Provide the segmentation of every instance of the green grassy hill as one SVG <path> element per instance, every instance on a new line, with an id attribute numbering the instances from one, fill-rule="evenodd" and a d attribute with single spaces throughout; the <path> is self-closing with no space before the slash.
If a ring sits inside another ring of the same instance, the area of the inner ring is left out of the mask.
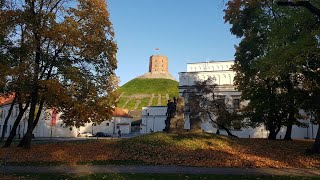
<path id="1" fill-rule="evenodd" d="M 173 80 L 167 79 L 148 79 L 136 78 L 126 83 L 121 87 L 120 87 L 118 91 L 120 96 L 118 102 L 118 107 L 127 109 L 132 110 L 141 110 L 142 107 L 147 106 L 157 106 L 161 105 L 165 106 L 169 98 L 171 99 L 178 96 L 178 82 Z"/>

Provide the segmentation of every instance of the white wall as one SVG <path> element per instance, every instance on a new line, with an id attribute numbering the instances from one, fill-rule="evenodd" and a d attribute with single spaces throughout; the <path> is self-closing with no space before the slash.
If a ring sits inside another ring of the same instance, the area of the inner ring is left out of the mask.
<path id="1" fill-rule="evenodd" d="M 303 120 L 302 122 L 306 123 L 310 126 L 306 128 L 294 125 L 292 131 L 292 136 L 290 136 L 294 139 L 306 139 L 304 138 L 310 139 L 315 138 L 319 127 L 320 126 L 310 123 L 310 120 Z M 241 130 L 231 130 L 232 134 L 233 134 L 241 138 L 267 138 L 269 133 L 268 129 L 267 131 L 264 125 L 254 128 L 241 128 Z M 217 128 L 212 125 L 209 121 L 210 120 L 205 120 L 207 121 L 202 122 L 201 127 L 204 132 L 212 133 L 216 133 L 217 129 Z M 286 131 L 286 127 L 282 127 L 280 131 L 277 136 L 277 139 L 283 139 L 285 135 Z M 189 117 L 190 116 L 186 115 L 185 122 L 185 129 L 190 129 L 190 124 Z M 227 135 L 226 131 L 220 129 L 220 134 Z"/>
<path id="2" fill-rule="evenodd" d="M 92 126 L 92 123 L 86 123 L 85 126 L 80 127 L 79 129 L 79 133 L 88 132 L 94 134 L 95 134 L 98 132 L 102 132 L 106 133 L 110 135 L 115 134 L 117 134 L 119 129 L 121 129 L 121 134 L 129 134 L 131 131 L 131 118 L 119 117 L 114 117 L 110 120 L 101 122 L 100 124 L 95 124 L 97 125 Z"/>
<path id="3" fill-rule="evenodd" d="M 219 85 L 228 85 L 232 86 L 235 75 L 235 72 L 230 69 L 234 63 L 234 61 L 227 61 L 223 62 L 211 62 L 191 63 L 187 64 L 187 72 L 180 72 L 179 75 L 179 86 L 187 86 L 194 85 L 194 82 L 197 81 L 207 80 L 209 78 L 213 79 L 216 84 Z"/>
<path id="4" fill-rule="evenodd" d="M 140 133 L 146 134 L 144 133 L 150 133 L 150 129 L 151 130 L 154 132 L 163 131 L 164 127 L 165 129 L 165 124 L 167 108 L 166 106 L 151 106 L 147 107 L 143 107 L 142 110 L 142 122 L 140 128 Z"/>
<path id="5" fill-rule="evenodd" d="M 92 132 L 92 129 L 94 134 L 97 132 L 104 132 L 109 134 L 113 134 L 113 128 L 115 129 L 115 133 L 119 132 L 118 131 L 118 125 L 121 130 L 121 134 L 129 134 L 131 131 L 131 118 L 118 117 L 114 117 L 111 121 L 105 121 L 98 125 L 92 127 L 92 123 L 86 123 L 85 126 L 79 128 L 73 127 L 72 128 L 64 126 L 63 122 L 60 118 L 61 114 L 57 114 L 56 126 L 51 126 L 51 110 L 43 110 L 40 116 L 39 121 L 33 132 L 35 137 L 77 137 L 78 133 L 87 132 Z M 28 110 L 24 115 L 17 129 L 16 138 L 19 138 L 19 133 L 21 138 L 26 133 L 27 129 L 27 120 L 28 114 Z M 8 137 L 19 111 L 18 109 L 18 105 L 15 106 L 8 122 L 7 130 L 5 136 Z M 10 105 L 0 106 L 0 132 L 2 132 L 4 121 L 9 111 Z M 113 123 L 113 122 L 115 122 L 115 127 Z M 123 123 L 120 126 L 119 123 Z M 124 123 L 129 125 L 123 125 Z M 106 124 L 109 123 L 109 126 Z"/>

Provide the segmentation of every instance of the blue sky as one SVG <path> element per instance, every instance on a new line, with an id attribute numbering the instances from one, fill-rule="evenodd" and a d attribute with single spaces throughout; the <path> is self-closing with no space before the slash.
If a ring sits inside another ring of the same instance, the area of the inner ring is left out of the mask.
<path id="1" fill-rule="evenodd" d="M 118 62 L 117 76 L 121 79 L 120 86 L 138 76 L 148 72 L 149 57 L 154 54 L 162 54 L 168 56 L 169 60 L 169 71 L 178 81 L 178 72 L 186 71 L 186 63 L 216 60 L 230 60 L 234 59 L 234 45 L 239 43 L 239 39 L 229 33 L 230 25 L 224 23 L 223 16 L 224 5 L 223 0 L 107 0 L 109 7 L 108 7 L 115 32 L 116 39 L 118 46 L 118 52 L 117 56 Z M 154 50 L 159 47 L 159 51 Z"/>

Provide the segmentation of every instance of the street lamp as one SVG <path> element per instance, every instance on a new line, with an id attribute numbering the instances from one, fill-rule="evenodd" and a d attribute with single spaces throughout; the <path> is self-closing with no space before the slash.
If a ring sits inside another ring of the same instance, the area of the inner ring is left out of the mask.
<path id="1" fill-rule="evenodd" d="M 148 129 L 147 125 L 148 119 L 147 109 L 145 110 L 146 114 L 145 117 L 146 115 L 146 135 L 147 133 L 147 129 Z"/>
<path id="2" fill-rule="evenodd" d="M 154 133 L 154 128 L 155 118 L 155 114 L 153 117 L 153 131 Z"/>
<path id="3" fill-rule="evenodd" d="M 93 136 L 93 126 L 97 126 L 96 125 L 95 123 L 92 123 L 92 133 L 91 133 Z"/>

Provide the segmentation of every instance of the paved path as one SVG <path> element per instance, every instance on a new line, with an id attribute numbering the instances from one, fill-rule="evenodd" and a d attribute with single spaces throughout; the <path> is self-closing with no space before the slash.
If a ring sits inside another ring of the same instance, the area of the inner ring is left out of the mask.
<path id="1" fill-rule="evenodd" d="M 197 167 L 191 167 L 169 166 L 137 166 L 117 165 L 95 166 L 89 166 L 81 165 L 79 166 L 52 166 L 48 167 L 28 166 L 1 166 L 0 171 L 4 173 L 50 173 L 73 174 L 77 174 L 79 175 L 97 173 L 169 173 L 192 174 L 209 174 L 232 175 L 249 175 L 258 176 L 263 175 L 286 176 L 315 176 L 320 177 L 320 169 L 299 169 L 291 168 L 285 169 L 263 168 L 219 168 Z"/>

